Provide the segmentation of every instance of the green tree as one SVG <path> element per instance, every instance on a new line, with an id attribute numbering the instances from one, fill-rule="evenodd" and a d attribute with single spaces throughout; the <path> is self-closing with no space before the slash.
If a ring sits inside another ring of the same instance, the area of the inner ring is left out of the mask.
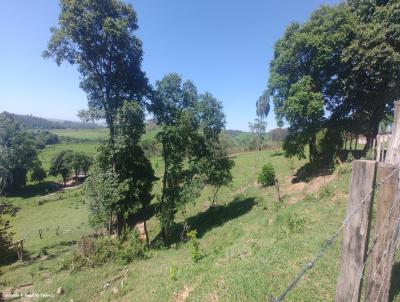
<path id="1" fill-rule="evenodd" d="M 276 116 L 281 126 L 286 114 L 285 103 L 293 86 L 303 78 L 308 76 L 313 93 L 319 93 L 323 101 L 324 115 L 321 128 L 326 129 L 327 141 L 331 138 L 335 138 L 335 144 L 342 145 L 341 134 L 345 131 L 365 135 L 370 143 L 378 132 L 379 124 L 393 109 L 393 102 L 400 94 L 400 54 L 399 43 L 400 23 L 397 13 L 400 7 L 399 1 L 387 1 L 373 0 L 369 1 L 349 0 L 334 7 L 324 6 L 314 11 L 310 18 L 302 25 L 294 23 L 289 26 L 282 38 L 278 40 L 275 46 L 275 55 L 270 67 L 270 76 L 268 84 L 268 91 L 274 102 Z M 286 142 L 293 137 L 304 136 L 291 127 Z M 301 147 L 293 142 L 289 145 L 300 152 Z"/>
<path id="2" fill-rule="evenodd" d="M 118 204 L 123 198 L 123 187 L 115 174 L 112 170 L 101 168 L 102 165 L 97 158 L 84 185 L 85 189 L 85 195 L 89 202 L 89 207 L 90 211 L 89 218 L 91 225 L 96 227 L 101 226 L 106 226 L 111 237 L 112 231 L 112 217 L 118 210 Z"/>
<path id="3" fill-rule="evenodd" d="M 12 234 L 7 231 L 9 225 L 3 220 L 1 216 L 0 217 L 0 264 L 10 256 L 10 248 L 12 241 Z"/>
<path id="4" fill-rule="evenodd" d="M 261 151 L 262 147 L 262 142 L 264 138 L 265 130 L 266 132 L 267 123 L 261 118 L 256 118 L 253 123 L 249 123 L 249 127 L 251 132 L 255 134 L 255 138 L 254 138 L 256 145 L 256 149 L 257 147 L 258 151 Z"/>
<path id="5" fill-rule="evenodd" d="M 86 175 L 92 163 L 92 157 L 82 152 L 73 152 L 72 156 L 71 157 L 71 166 L 74 172 L 76 179 L 77 181 L 78 179 L 79 173 L 81 172 Z"/>
<path id="6" fill-rule="evenodd" d="M 49 173 L 49 175 L 54 176 L 58 176 L 59 174 L 62 178 L 65 187 L 68 179 L 71 176 L 73 168 L 72 165 L 74 155 L 73 151 L 69 150 L 63 150 L 58 153 L 52 158 Z"/>
<path id="7" fill-rule="evenodd" d="M 202 186 L 202 180 L 195 177 L 199 168 L 196 165 L 196 154 L 200 152 L 204 149 L 200 144 L 200 140 L 198 110 L 198 96 L 196 88 L 192 82 L 188 81 L 182 83 L 181 77 L 178 74 L 172 73 L 167 75 L 161 80 L 156 82 L 156 87 L 155 98 L 152 105 L 152 109 L 157 119 L 158 123 L 162 125 L 161 131 L 157 134 L 157 140 L 161 143 L 163 148 L 162 153 L 164 164 L 162 191 L 160 199 L 158 213 L 161 225 L 161 233 L 165 244 L 167 244 L 170 238 L 175 216 L 178 210 L 183 210 L 187 202 L 197 197 Z"/>
<path id="8" fill-rule="evenodd" d="M 125 102 L 122 107 L 117 110 L 115 121 L 115 144 L 111 146 L 110 142 L 105 143 L 99 148 L 94 170 L 91 171 L 88 184 L 87 183 L 88 195 L 92 201 L 92 216 L 95 221 L 105 223 L 110 220 L 111 215 L 115 215 L 117 219 L 117 232 L 120 236 L 126 224 L 126 218 L 129 214 L 133 214 L 141 210 L 145 214 L 148 205 L 152 199 L 151 191 L 153 183 L 156 179 L 151 165 L 140 146 L 139 143 L 141 137 L 144 132 L 144 112 L 137 103 Z M 145 232 L 147 236 L 147 225 L 144 219 Z M 108 186 L 111 188 L 102 188 L 101 181 L 104 182 L 103 186 Z"/>
<path id="9" fill-rule="evenodd" d="M 149 92 L 148 80 L 141 68 L 142 57 L 143 53 L 141 41 L 134 34 L 138 28 L 136 13 L 131 5 L 127 5 L 119 0 L 86 0 L 82 1 L 66 0 L 60 0 L 61 11 L 58 22 L 58 27 L 51 28 L 51 38 L 48 44 L 48 48 L 43 54 L 44 58 L 53 57 L 59 66 L 64 61 L 77 66 L 81 76 L 81 88 L 88 94 L 89 108 L 93 112 L 102 112 L 109 127 L 111 141 L 114 137 L 114 120 L 117 109 L 122 106 L 124 100 L 135 100 L 142 102 Z M 99 115 L 90 115 L 95 117 Z"/>
<path id="10" fill-rule="evenodd" d="M 40 182 L 44 180 L 47 176 L 47 174 L 45 170 L 43 169 L 42 164 L 40 160 L 36 160 L 32 169 L 30 177 L 31 181 L 36 182 Z"/>
<path id="11" fill-rule="evenodd" d="M 219 143 L 219 136 L 224 126 L 225 120 L 221 104 L 209 93 L 198 96 L 197 90 L 193 83 L 189 81 L 183 82 L 179 75 L 172 73 L 167 75 L 161 80 L 156 82 L 155 98 L 151 108 L 158 122 L 162 127 L 157 136 L 158 141 L 163 145 L 162 153 L 164 165 L 163 183 L 158 212 L 161 224 L 161 232 L 164 242 L 168 244 L 176 213 L 180 210 L 184 211 L 187 203 L 198 197 L 201 190 L 207 182 L 212 185 L 219 186 L 229 183 L 230 176 L 226 169 L 230 169 L 231 163 Z M 218 176 L 216 170 L 222 166 L 224 170 Z"/>
<path id="12" fill-rule="evenodd" d="M 37 158 L 37 151 L 34 146 L 34 142 L 30 139 L 24 127 L 17 123 L 14 117 L 10 114 L 4 112 L 0 114 L 0 194 L 2 194 L 16 191 L 26 184 L 27 176 L 27 172 L 32 169 Z"/>
<path id="13" fill-rule="evenodd" d="M 252 125 L 257 127 L 255 128 L 258 129 L 258 150 L 261 151 L 261 145 L 264 138 L 264 136 L 266 129 L 267 124 L 266 121 L 265 121 L 270 111 L 269 96 L 267 91 L 264 91 L 262 95 L 259 98 L 256 103 L 256 113 L 259 119 L 258 121 L 256 120 L 255 124 Z"/>
<path id="14" fill-rule="evenodd" d="M 304 146 L 308 144 L 309 148 L 309 159 L 312 162 L 318 159 L 317 141 L 317 133 L 321 128 L 323 124 L 324 112 L 322 95 L 318 92 L 314 92 L 314 88 L 310 77 L 304 77 L 295 84 L 291 86 L 287 99 L 284 104 L 283 110 L 285 119 L 289 122 L 290 126 L 288 130 L 288 135 L 283 146 L 287 156 L 292 156 L 296 155 L 300 158 L 305 158 L 304 150 Z"/>
<path id="15" fill-rule="evenodd" d="M 211 204 L 212 208 L 215 204 L 218 192 L 221 187 L 229 185 L 233 179 L 231 171 L 234 165 L 234 161 L 228 157 L 225 145 L 220 142 L 221 133 L 225 126 L 225 115 L 223 112 L 222 104 L 208 92 L 207 92 L 199 96 L 199 103 L 200 123 L 205 145 L 205 154 L 200 159 L 201 169 L 206 178 L 205 180 L 206 184 L 214 186 L 215 190 Z"/>
<path id="16" fill-rule="evenodd" d="M 357 117 L 358 124 L 362 125 L 363 134 L 367 137 L 368 141 L 367 147 L 371 146 L 372 140 L 378 134 L 380 122 L 388 115 L 392 114 L 393 102 L 398 99 L 400 92 L 400 50 L 398 46 L 400 42 L 400 20 L 398 16 L 400 5 L 399 1 L 383 1 L 373 0 L 369 1 L 349 0 L 348 5 L 356 20 L 355 35 L 350 44 L 343 52 L 342 59 L 344 65 L 348 66 L 348 76 L 343 79 L 343 84 L 353 116 Z"/>

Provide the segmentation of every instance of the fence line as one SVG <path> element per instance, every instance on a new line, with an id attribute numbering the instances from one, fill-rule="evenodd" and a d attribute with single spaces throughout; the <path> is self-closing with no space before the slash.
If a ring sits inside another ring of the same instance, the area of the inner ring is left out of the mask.
<path id="1" fill-rule="evenodd" d="M 399 171 L 395 170 L 387 176 L 379 183 L 374 185 L 372 189 L 367 193 L 361 201 L 359 206 L 342 222 L 342 226 L 329 238 L 325 241 L 322 247 L 319 251 L 314 257 L 313 260 L 305 264 L 305 265 L 296 276 L 289 285 L 281 294 L 278 298 L 273 301 L 280 302 L 284 301 L 288 293 L 297 286 L 298 283 L 307 272 L 309 270 L 313 268 L 315 264 L 325 253 L 332 245 L 337 238 L 343 231 L 348 224 L 351 218 L 357 214 L 364 207 L 368 200 L 374 192 L 376 190 L 381 186 L 388 180 L 395 175 L 396 171 L 397 173 Z"/>

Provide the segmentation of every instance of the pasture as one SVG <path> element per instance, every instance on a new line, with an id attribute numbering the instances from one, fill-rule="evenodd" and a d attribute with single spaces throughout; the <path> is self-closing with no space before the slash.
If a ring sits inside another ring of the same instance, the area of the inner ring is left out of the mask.
<path id="1" fill-rule="evenodd" d="M 230 187 L 221 189 L 218 195 L 216 209 L 209 208 L 213 188 L 206 188 L 198 199 L 187 207 L 185 215 L 191 229 L 197 229 L 202 259 L 197 263 L 192 262 L 187 244 L 176 242 L 168 249 L 150 249 L 143 260 L 137 260 L 125 266 L 119 263 L 106 263 L 100 267 L 86 268 L 76 271 L 60 270 L 64 259 L 72 250 L 77 249 L 80 236 L 91 232 L 88 223 L 88 209 L 80 188 L 47 196 L 32 183 L 21 196 L 7 197 L 8 201 L 20 208 L 15 217 L 9 217 L 15 240 L 26 238 L 25 246 L 30 260 L 23 263 L 15 263 L 1 268 L 1 287 L 6 288 L 32 282 L 34 292 L 54 293 L 61 286 L 65 292 L 60 298 L 64 301 L 98 301 L 114 299 L 125 301 L 153 301 L 178 300 L 186 296 L 189 301 L 260 301 L 279 294 L 308 259 L 316 252 L 327 237 L 339 226 L 345 214 L 347 192 L 350 174 L 323 176 L 312 182 L 292 184 L 292 176 L 306 161 L 288 160 L 282 154 L 271 151 L 241 153 L 234 155 L 233 182 Z M 333 300 L 340 257 L 340 241 L 329 252 L 288 297 L 289 301 L 322 301 Z M 276 170 L 283 196 L 283 203 L 278 203 L 275 188 L 260 188 L 256 181 L 258 172 L 265 161 L 271 161 Z M 52 155 L 58 150 L 67 148 L 94 154 L 96 142 L 47 147 L 41 155 L 46 168 Z M 128 269 L 128 276 L 122 288 L 118 282 L 110 286 L 118 289 L 113 291 L 109 288 L 99 295 L 105 282 L 124 271 Z M 154 240 L 160 232 L 158 219 L 153 214 L 148 223 L 150 240 Z M 162 165 L 159 159 L 153 158 L 152 163 L 158 175 L 162 172 Z M 176 221 L 177 236 L 183 221 L 183 216 L 179 215 Z M 160 191 L 160 182 L 154 185 L 154 194 Z M 42 240 L 39 236 L 38 229 L 42 230 Z M 153 206 L 158 201 L 154 197 Z M 86 133 L 87 137 L 96 135 Z"/>

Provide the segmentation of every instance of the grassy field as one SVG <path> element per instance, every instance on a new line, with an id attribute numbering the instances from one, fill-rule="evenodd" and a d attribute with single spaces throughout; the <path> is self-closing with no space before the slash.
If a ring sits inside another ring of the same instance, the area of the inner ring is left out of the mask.
<path id="1" fill-rule="evenodd" d="M 107 136 L 108 132 L 108 128 L 99 128 L 97 129 L 55 129 L 51 130 L 51 132 L 59 136 L 64 137 L 70 137 L 79 139 L 98 140 L 102 139 Z"/>
<path id="2" fill-rule="evenodd" d="M 187 244 L 175 243 L 168 249 L 153 249 L 147 252 L 145 259 L 135 261 L 126 266 L 111 262 L 95 268 L 87 268 L 73 273 L 69 270 L 57 271 L 61 260 L 77 247 L 80 236 L 91 231 L 88 226 L 88 211 L 80 189 L 70 190 L 45 197 L 40 188 L 30 187 L 20 196 L 6 198 L 20 209 L 15 217 L 7 217 L 11 223 L 15 239 L 26 238 L 26 248 L 32 260 L 22 263 L 16 263 L 1 267 L 0 289 L 33 282 L 31 291 L 54 294 L 59 286 L 66 292 L 58 299 L 62 301 L 189 301 L 265 301 L 280 294 L 298 272 L 315 254 L 327 238 L 340 226 L 344 217 L 350 173 L 321 177 L 308 183 L 292 184 L 291 177 L 298 168 L 304 165 L 304 161 L 288 160 L 281 154 L 270 151 L 242 153 L 235 155 L 234 180 L 230 187 L 222 189 L 218 197 L 218 205 L 213 211 L 208 207 L 212 189 L 207 187 L 200 197 L 186 208 L 186 216 L 191 229 L 197 230 L 203 257 L 198 263 L 193 263 Z M 333 301 L 340 259 L 341 245 L 340 239 L 287 297 L 287 301 Z M 274 187 L 260 188 L 256 182 L 257 174 L 262 164 L 270 160 L 275 167 L 284 199 L 282 203 L 278 203 Z M 58 149 L 67 148 L 84 151 L 93 154 L 95 147 L 94 143 L 51 147 L 45 149 L 41 156 L 44 162 Z M 118 280 L 102 291 L 104 283 L 128 269 L 128 276 L 123 285 Z M 150 240 L 156 238 L 159 232 L 159 223 L 154 215 L 149 221 Z M 159 176 L 163 168 L 160 159 L 153 158 L 152 163 Z M 177 227 L 183 222 L 183 216 L 178 214 Z M 160 183 L 154 186 L 155 193 L 160 191 Z M 43 239 L 39 238 L 38 229 L 43 229 Z M 55 234 L 59 225 L 60 235 Z M 44 253 L 48 256 L 36 258 Z"/>

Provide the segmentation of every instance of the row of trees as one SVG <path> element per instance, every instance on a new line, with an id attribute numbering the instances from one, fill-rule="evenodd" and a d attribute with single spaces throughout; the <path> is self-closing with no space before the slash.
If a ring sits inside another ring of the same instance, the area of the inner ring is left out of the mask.
<path id="1" fill-rule="evenodd" d="M 82 152 L 78 152 L 70 150 L 63 150 L 55 155 L 52 159 L 49 172 L 49 175 L 54 176 L 61 175 L 65 187 L 67 181 L 74 172 L 75 179 L 78 180 L 80 173 L 82 173 L 86 176 L 90 167 L 92 163 L 92 158 L 88 155 Z"/>
<path id="2" fill-rule="evenodd" d="M 323 6 L 315 11 L 307 22 L 303 24 L 293 23 L 287 28 L 283 36 L 275 43 L 274 58 L 270 65 L 270 74 L 267 92 L 274 102 L 276 117 L 281 126 L 285 120 L 290 126 L 284 148 L 288 156 L 305 157 L 304 146 L 309 145 L 310 160 L 314 161 L 325 155 L 332 156 L 342 145 L 342 133 L 346 131 L 366 135 L 368 142 L 365 148 L 369 148 L 372 139 L 378 132 L 380 122 L 393 110 L 393 101 L 399 96 L 400 78 L 400 20 L 397 15 L 400 8 L 400 1 L 376 0 L 366 1 L 348 0 L 338 6 Z M 316 145 L 320 135 L 321 149 Z"/>
<path id="3" fill-rule="evenodd" d="M 217 191 L 219 187 L 228 183 L 232 178 L 230 170 L 233 165 L 219 141 L 219 135 L 225 124 L 225 120 L 221 104 L 209 93 L 198 95 L 195 85 L 189 81 L 183 82 L 178 74 L 169 74 L 156 83 L 155 89 L 149 85 L 148 80 L 141 68 L 143 51 L 141 41 L 134 35 L 137 28 L 137 17 L 133 7 L 118 0 L 94 0 L 76 1 L 60 0 L 61 10 L 58 27 L 51 28 L 52 36 L 43 57 L 53 57 L 58 65 L 65 61 L 78 66 L 81 77 L 81 86 L 88 96 L 88 110 L 79 114 L 86 119 L 104 118 L 109 128 L 109 139 L 99 149 L 92 172 L 86 184 L 88 198 L 91 200 L 91 219 L 93 223 L 107 224 L 111 233 L 112 218 L 116 217 L 118 234 L 121 235 L 128 216 L 140 209 L 145 211 L 152 198 L 151 192 L 153 183 L 156 179 L 151 165 L 138 142 L 145 130 L 144 119 L 146 110 L 154 115 L 161 128 L 156 140 L 162 145 L 162 155 L 164 162 L 164 172 L 162 178 L 162 191 L 159 197 L 158 211 L 164 242 L 168 244 L 176 213 L 180 210 L 184 211 L 186 205 L 198 195 L 202 187 L 206 184 L 214 185 Z"/>

